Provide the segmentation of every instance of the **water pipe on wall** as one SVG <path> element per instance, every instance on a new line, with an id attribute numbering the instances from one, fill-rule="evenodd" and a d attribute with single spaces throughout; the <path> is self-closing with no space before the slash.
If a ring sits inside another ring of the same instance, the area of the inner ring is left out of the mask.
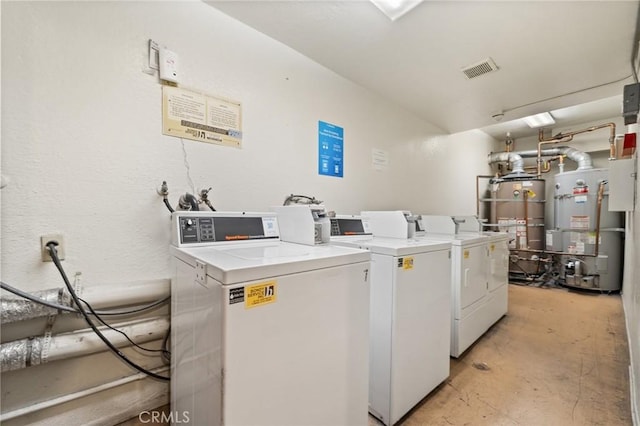
<path id="1" fill-rule="evenodd" d="M 92 330 L 72 332 L 49 336 L 45 335 L 27 338 L 0 344 L 0 360 L 1 372 L 11 371 L 45 363 L 104 351 L 108 350 Z M 169 319 L 165 317 L 157 317 L 151 319 L 132 321 L 114 325 L 121 331 L 127 334 L 131 340 L 137 344 L 163 339 L 169 324 Z M 122 334 L 105 327 L 102 331 L 114 345 L 121 347 L 130 345 L 129 341 Z"/>
<path id="2" fill-rule="evenodd" d="M 610 128 L 610 134 L 609 140 L 610 148 L 610 153 L 609 160 L 615 159 L 616 155 L 615 138 L 615 123 L 611 122 L 571 132 L 564 133 L 560 133 L 550 138 L 546 139 L 544 138 L 543 129 L 539 130 L 539 135 L 538 139 L 539 141 L 537 151 L 537 177 L 540 178 L 541 174 L 541 168 L 542 158 L 541 160 L 542 145 L 549 144 L 553 144 L 572 141 L 574 136 L 580 134 L 594 131 L 605 128 Z"/>

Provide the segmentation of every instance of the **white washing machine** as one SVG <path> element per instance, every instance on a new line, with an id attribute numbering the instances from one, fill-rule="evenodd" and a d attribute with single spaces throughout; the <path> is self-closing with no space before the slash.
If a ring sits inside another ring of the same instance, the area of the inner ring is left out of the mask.
<path id="1" fill-rule="evenodd" d="M 419 238 L 439 240 L 448 239 L 452 245 L 452 281 L 451 356 L 458 357 L 476 341 L 494 324 L 507 313 L 508 295 L 508 284 L 507 279 L 508 263 L 507 234 L 491 235 L 475 232 L 458 232 L 457 225 L 451 216 L 420 215 L 421 226 L 426 230 Z"/>
<path id="2" fill-rule="evenodd" d="M 332 220 L 332 243 L 371 250 L 371 296 L 369 382 L 369 412 L 386 425 L 394 425 L 417 404 L 449 376 L 450 302 L 450 242 L 429 242 L 403 238 L 375 237 L 375 228 L 371 227 L 374 237 L 367 235 L 369 230 L 366 219 L 359 224 L 348 217 L 339 216 Z M 399 232 L 404 235 L 408 223 L 400 211 L 406 227 Z"/>
<path id="3" fill-rule="evenodd" d="M 171 412 L 187 413 L 192 425 L 367 425 L 369 322 L 369 286 L 370 252 L 330 245 L 310 246 L 280 242 L 276 213 L 175 212 L 173 216 L 173 239 L 174 277 L 172 281 L 172 333 Z"/>

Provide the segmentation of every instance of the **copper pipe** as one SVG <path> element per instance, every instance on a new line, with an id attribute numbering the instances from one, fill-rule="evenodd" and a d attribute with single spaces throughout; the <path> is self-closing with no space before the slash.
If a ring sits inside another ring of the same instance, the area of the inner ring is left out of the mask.
<path id="1" fill-rule="evenodd" d="M 528 202 L 528 198 L 529 190 L 525 189 L 523 193 L 524 208 L 525 224 L 525 248 L 529 249 L 529 227 Z"/>
<path id="2" fill-rule="evenodd" d="M 559 165 L 564 163 L 564 155 L 557 155 L 547 160 L 543 160 L 543 164 L 545 165 L 542 171 L 542 173 L 547 173 L 551 171 L 551 163 L 554 161 L 559 161 Z M 524 167 L 525 172 L 526 171 L 532 171 L 536 170 L 537 166 L 533 165 L 535 166 L 528 166 Z"/>
<path id="3" fill-rule="evenodd" d="M 514 138 L 513 140 L 508 132 L 507 137 L 507 138 L 505 141 L 505 152 L 512 152 L 514 147 L 513 146 L 515 143 Z"/>
<path id="4" fill-rule="evenodd" d="M 547 173 L 551 170 L 551 166 L 550 161 L 546 161 L 542 160 L 545 165 L 543 169 L 542 168 L 542 173 Z M 525 172 L 526 171 L 532 171 L 536 170 L 537 172 L 537 166 L 528 166 L 524 167 Z"/>
<path id="5" fill-rule="evenodd" d="M 596 230 L 595 243 L 594 256 L 597 257 L 599 252 L 600 226 L 601 218 L 602 203 L 604 195 L 604 191 L 605 181 L 601 181 L 599 185 L 597 196 L 597 200 L 596 223 Z"/>
<path id="6" fill-rule="evenodd" d="M 542 145 L 549 144 L 555 144 L 561 142 L 568 142 L 572 140 L 574 136 L 570 136 L 568 139 L 546 140 L 542 140 L 542 129 L 539 132 L 539 142 L 537 148 L 537 160 L 536 158 L 537 166 L 537 178 L 541 178 L 541 164 L 542 160 L 541 156 L 542 150 Z"/>
<path id="7" fill-rule="evenodd" d="M 576 131 L 565 133 L 561 133 L 549 139 L 544 139 L 542 128 L 539 131 L 539 137 L 537 163 L 538 167 L 537 177 L 540 178 L 541 174 L 541 150 L 543 144 L 552 144 L 571 141 L 575 135 L 590 132 L 604 128 L 610 128 L 610 136 L 609 140 L 610 146 L 610 159 L 614 159 L 616 154 L 615 141 L 615 123 L 611 122 Z"/>

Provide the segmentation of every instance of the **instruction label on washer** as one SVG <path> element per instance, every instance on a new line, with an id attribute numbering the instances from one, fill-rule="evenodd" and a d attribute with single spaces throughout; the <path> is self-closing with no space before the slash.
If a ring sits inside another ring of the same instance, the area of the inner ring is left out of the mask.
<path id="1" fill-rule="evenodd" d="M 407 270 L 413 269 L 414 263 L 414 258 L 412 257 L 399 257 L 397 263 L 397 267 L 402 269 Z"/>
<path id="2" fill-rule="evenodd" d="M 276 302 L 277 292 L 277 285 L 275 280 L 273 280 L 245 287 L 245 308 L 252 308 Z"/>
<path id="3" fill-rule="evenodd" d="M 229 304 L 233 304 L 240 303 L 244 301 L 244 287 L 240 287 L 238 288 L 234 288 L 230 290 L 229 295 Z"/>

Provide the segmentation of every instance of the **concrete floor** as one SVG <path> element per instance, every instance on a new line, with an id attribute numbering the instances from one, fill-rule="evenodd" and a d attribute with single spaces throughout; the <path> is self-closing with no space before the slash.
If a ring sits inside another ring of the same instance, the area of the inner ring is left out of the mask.
<path id="1" fill-rule="evenodd" d="M 509 312 L 459 359 L 451 359 L 451 376 L 401 421 L 404 426 L 474 425 L 631 425 L 628 367 L 629 355 L 621 301 L 619 295 L 604 295 L 555 289 L 546 289 L 509 285 Z M 143 425 L 135 419 L 121 425 L 128 426 Z M 369 425 L 373 426 L 381 424 L 370 416 Z"/>
<path id="2" fill-rule="evenodd" d="M 547 289 L 509 285 L 509 312 L 474 345 L 458 359 L 452 359 L 450 378 L 423 401 L 401 423 L 406 426 L 429 425 L 631 425 L 629 382 L 629 358 L 628 345 L 620 296 L 568 291 L 564 289 Z M 371 425 L 380 424 L 370 420 Z"/>

